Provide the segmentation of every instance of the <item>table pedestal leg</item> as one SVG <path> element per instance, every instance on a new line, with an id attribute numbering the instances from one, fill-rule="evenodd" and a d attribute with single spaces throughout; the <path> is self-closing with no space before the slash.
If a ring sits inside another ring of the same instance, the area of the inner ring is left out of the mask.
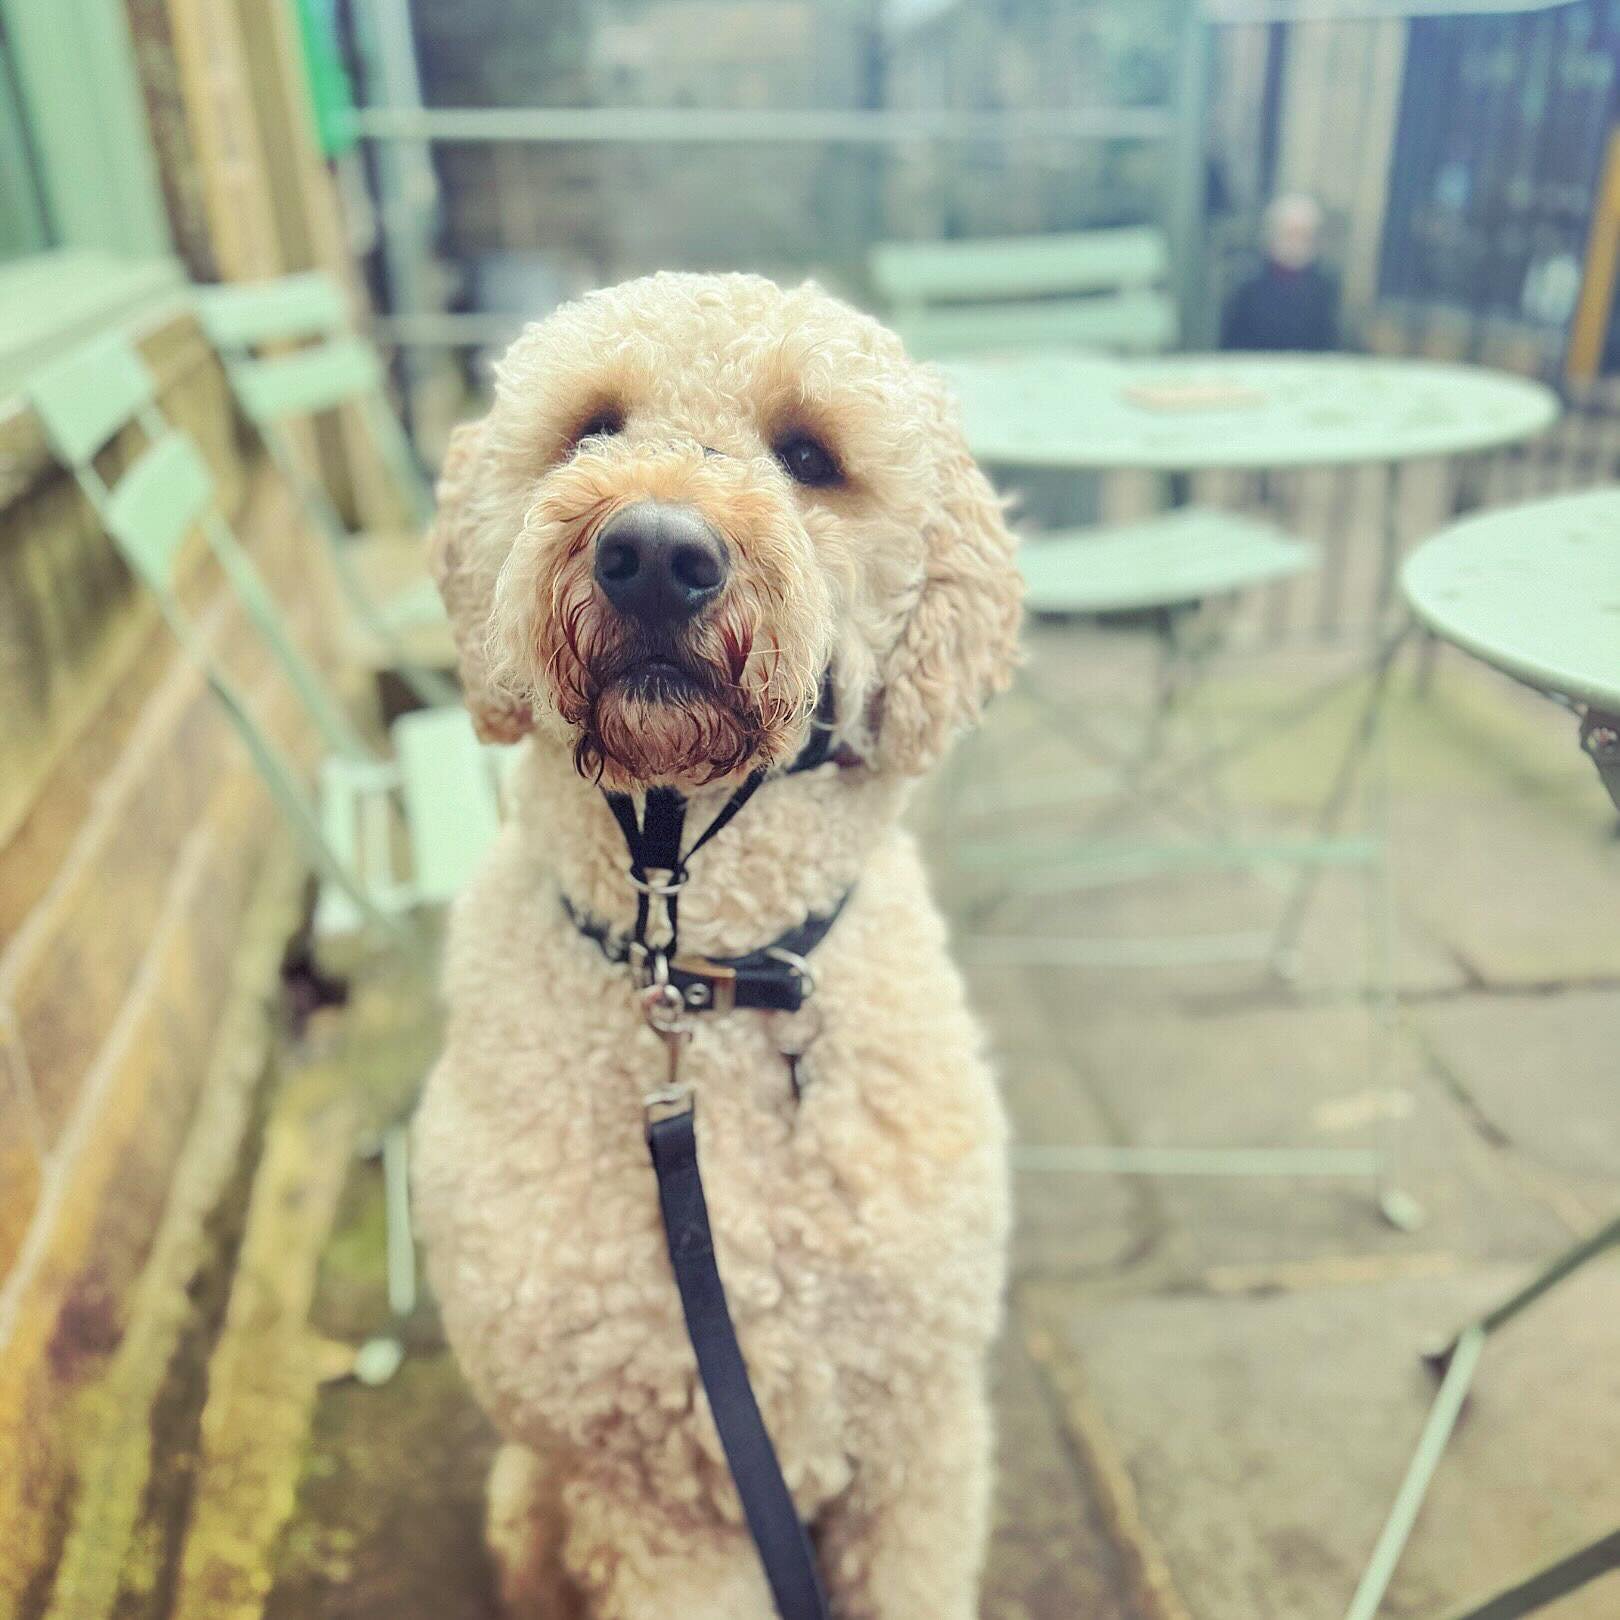
<path id="1" fill-rule="evenodd" d="M 1620 716 L 1589 708 L 1581 718 L 1581 746 L 1593 760 L 1616 808 L 1620 811 Z"/>

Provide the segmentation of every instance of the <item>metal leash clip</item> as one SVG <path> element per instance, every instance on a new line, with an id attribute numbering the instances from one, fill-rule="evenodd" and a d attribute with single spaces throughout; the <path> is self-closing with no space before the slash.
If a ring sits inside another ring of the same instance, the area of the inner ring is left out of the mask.
<path id="1" fill-rule="evenodd" d="M 682 992 L 685 1007 L 691 1012 L 722 1013 L 732 1011 L 736 1004 L 737 969 L 732 965 L 693 954 L 677 954 L 673 956 L 638 942 L 631 942 L 626 949 L 626 958 L 643 989 L 669 981 L 671 974 L 680 975 L 680 982 L 675 987 Z M 657 979 L 654 960 L 662 955 L 665 964 L 663 979 Z"/>
<path id="2" fill-rule="evenodd" d="M 692 1082 L 682 1079 L 679 1072 L 682 1049 L 691 1039 L 692 1031 L 683 994 L 669 979 L 669 959 L 662 951 L 650 952 L 652 978 L 640 995 L 641 1009 L 648 1026 L 664 1043 L 666 1058 L 665 1083 L 643 1096 L 644 1114 L 649 1125 L 692 1109 L 696 1105 Z"/>

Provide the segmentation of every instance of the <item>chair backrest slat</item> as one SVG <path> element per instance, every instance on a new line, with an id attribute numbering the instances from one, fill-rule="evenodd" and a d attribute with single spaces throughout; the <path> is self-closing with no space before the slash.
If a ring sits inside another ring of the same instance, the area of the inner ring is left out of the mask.
<path id="1" fill-rule="evenodd" d="M 948 301 L 1014 299 L 1151 287 L 1164 282 L 1169 270 L 1168 246 L 1162 232 L 1151 228 L 1130 228 L 1066 234 L 919 243 L 882 243 L 873 248 L 870 267 L 875 286 L 892 303 L 906 307 Z"/>
<path id="2" fill-rule="evenodd" d="M 454 690 L 439 672 L 415 667 L 386 615 L 390 604 L 374 601 L 351 561 L 351 528 L 327 488 L 321 468 L 288 429 L 301 420 L 345 406 L 362 426 L 405 502 L 409 519 L 423 529 L 432 521 L 433 497 L 408 437 L 387 399 L 385 367 L 372 346 L 353 334 L 341 287 L 318 271 L 271 281 L 206 288 L 197 294 L 198 313 L 224 364 L 239 407 L 257 430 L 308 519 L 324 539 L 349 606 L 389 653 L 406 684 L 423 701 L 435 706 L 456 700 Z M 266 355 L 264 349 L 299 342 L 306 347 Z"/>
<path id="3" fill-rule="evenodd" d="M 319 413 L 380 388 L 382 377 L 380 361 L 370 346 L 355 338 L 336 338 L 297 352 L 269 359 L 245 360 L 233 364 L 230 371 L 244 408 L 258 426 L 272 425 L 293 417 Z"/>
<path id="4" fill-rule="evenodd" d="M 165 594 L 173 591 L 175 563 L 185 538 L 210 505 L 214 487 L 210 471 L 189 437 L 171 432 L 147 449 L 117 482 L 106 504 L 104 523 L 130 565 L 150 588 Z"/>
<path id="5" fill-rule="evenodd" d="M 342 290 L 328 274 L 312 271 L 268 281 L 228 284 L 196 289 L 195 302 L 198 316 L 211 342 L 220 349 L 246 349 L 254 346 L 339 333 L 347 327 L 348 315 Z"/>
<path id="6" fill-rule="evenodd" d="M 155 382 L 142 357 L 124 338 L 111 336 L 92 342 L 37 374 L 30 382 L 27 396 L 47 435 L 54 453 L 70 468 L 84 467 L 111 438 L 156 400 Z"/>
<path id="7" fill-rule="evenodd" d="M 1084 298 L 926 307 L 903 317 L 897 325 L 909 350 L 916 358 L 935 359 L 996 350 L 1057 346 L 1120 353 L 1160 353 L 1175 343 L 1178 322 L 1175 301 L 1167 294 L 1142 289 Z"/>

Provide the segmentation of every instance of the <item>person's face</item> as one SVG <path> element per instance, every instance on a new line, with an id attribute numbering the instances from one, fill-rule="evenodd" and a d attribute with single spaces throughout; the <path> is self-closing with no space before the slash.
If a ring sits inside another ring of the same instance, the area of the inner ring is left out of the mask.
<path id="1" fill-rule="evenodd" d="M 1273 260 L 1287 269 L 1302 269 L 1315 261 L 1318 251 L 1319 224 L 1313 212 L 1301 209 L 1284 211 L 1272 223 L 1269 251 Z"/>

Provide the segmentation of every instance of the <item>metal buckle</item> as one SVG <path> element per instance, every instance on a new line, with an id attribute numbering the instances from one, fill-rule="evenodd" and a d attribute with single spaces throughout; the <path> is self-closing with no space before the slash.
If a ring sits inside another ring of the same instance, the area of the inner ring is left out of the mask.
<path id="1" fill-rule="evenodd" d="M 685 955 L 671 959 L 671 970 L 695 981 L 686 985 L 683 992 L 685 1004 L 691 1011 L 725 1013 L 735 1009 L 737 971 L 732 967 L 697 956 Z"/>
<path id="2" fill-rule="evenodd" d="M 679 988 L 685 1010 L 702 1013 L 726 1013 L 735 1009 L 737 972 L 734 967 L 689 953 L 673 957 L 638 942 L 631 942 L 627 958 L 643 987 L 668 983 L 673 973 L 689 981 Z"/>
<path id="3" fill-rule="evenodd" d="M 673 1085 L 662 1087 L 648 1093 L 642 1098 L 645 1123 L 651 1125 L 695 1110 L 695 1089 L 690 1081 L 682 1081 Z"/>

